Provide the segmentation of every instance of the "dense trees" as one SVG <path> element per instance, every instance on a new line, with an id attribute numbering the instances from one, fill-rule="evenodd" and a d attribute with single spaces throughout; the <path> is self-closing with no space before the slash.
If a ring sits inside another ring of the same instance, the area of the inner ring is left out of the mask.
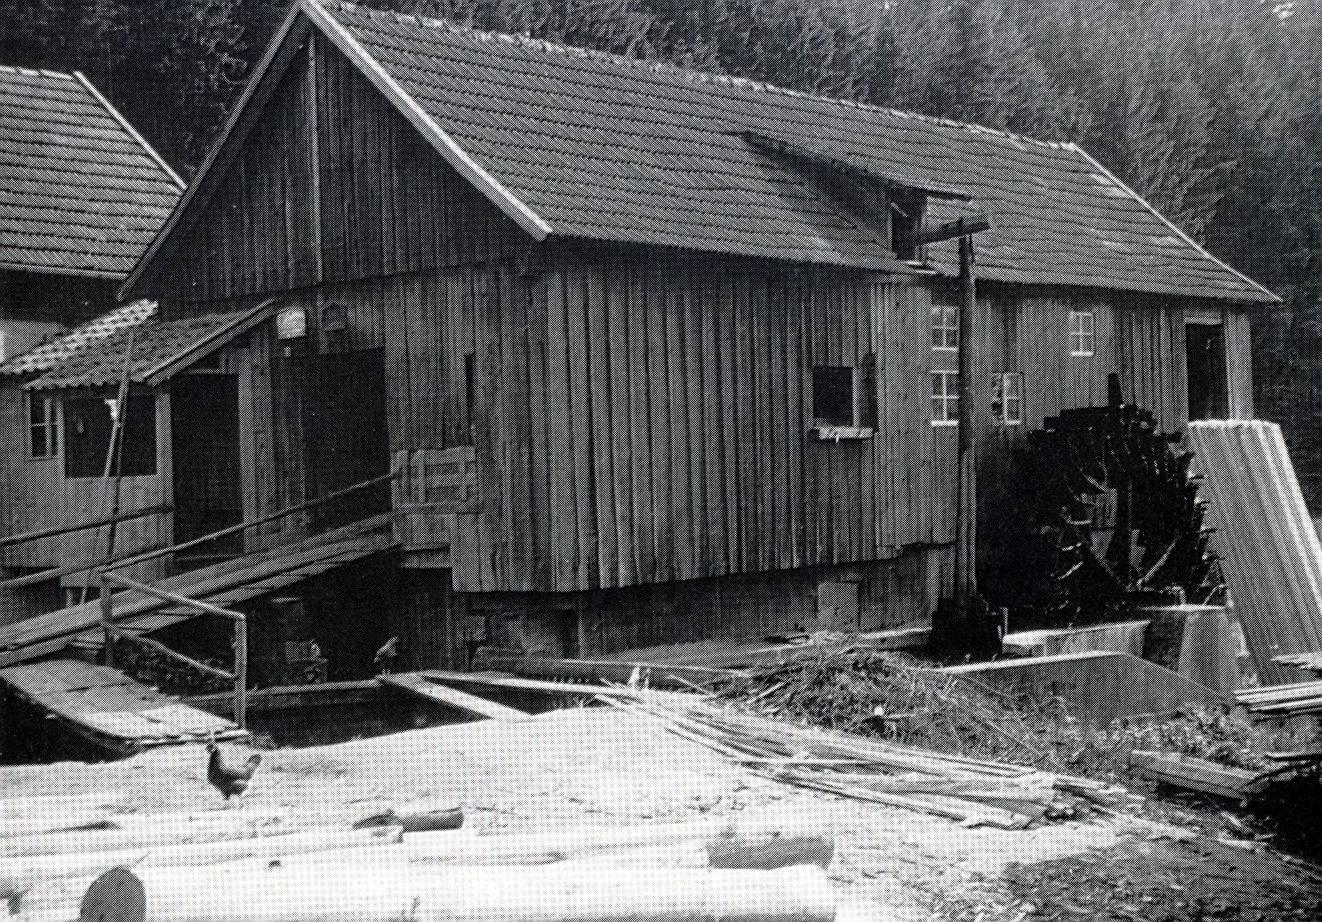
<path id="1" fill-rule="evenodd" d="M 1322 0 L 369 0 L 373 5 L 713 70 L 1080 143 L 1210 249 L 1283 294 L 1287 303 L 1254 325 L 1261 413 L 1289 422 L 1302 473 L 1316 470 L 1316 494 L 1322 499 L 1322 425 L 1307 422 L 1322 409 Z M 0 0 L 0 62 L 86 71 L 183 173 L 196 167 L 286 4 L 286 0 Z"/>

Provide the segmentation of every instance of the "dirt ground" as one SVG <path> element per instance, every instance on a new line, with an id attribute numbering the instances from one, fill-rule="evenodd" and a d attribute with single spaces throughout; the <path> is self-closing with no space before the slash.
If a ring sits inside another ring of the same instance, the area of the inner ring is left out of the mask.
<path id="1" fill-rule="evenodd" d="M 967 829 L 945 819 L 798 790 L 750 775 L 707 750 L 664 733 L 633 715 L 602 709 L 570 708 L 519 721 L 488 721 L 439 727 L 329 746 L 268 752 L 248 796 L 234 809 L 278 812 L 292 826 L 361 817 L 380 807 L 441 798 L 464 806 L 467 827 L 482 831 L 527 831 L 761 814 L 827 816 L 836 828 L 837 852 L 829 872 L 846 897 L 876 900 L 888 919 L 1020 920 L 1030 918 L 1256 919 L 1322 918 L 1322 901 L 1308 908 L 1307 893 L 1322 895 L 1322 879 L 1283 859 L 1198 838 L 1170 826 L 1128 816 L 1065 821 L 1022 831 Z M 140 811 L 183 811 L 218 805 L 219 795 L 206 784 L 201 747 L 161 749 L 121 762 L 97 765 L 69 764 L 0 768 L 0 797 L 123 791 Z M 1219 889 L 1257 914 L 1208 914 Z"/>

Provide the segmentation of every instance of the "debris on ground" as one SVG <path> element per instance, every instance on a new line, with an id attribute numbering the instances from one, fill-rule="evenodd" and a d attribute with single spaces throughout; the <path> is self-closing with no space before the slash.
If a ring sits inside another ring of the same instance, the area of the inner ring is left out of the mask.
<path id="1" fill-rule="evenodd" d="M 946 817 L 968 826 L 984 825 L 1018 830 L 1041 818 L 1071 818 L 1100 808 L 1111 809 L 1131 802 L 1124 789 L 1094 781 L 1013 764 L 943 754 L 934 751 L 808 727 L 719 706 L 714 699 L 688 695 L 640 692 L 637 696 L 604 698 L 613 707 L 647 716 L 669 732 L 705 746 L 760 775 L 800 787 Z"/>
<path id="2" fill-rule="evenodd" d="M 1147 839 L 1129 839 L 1116 846 L 1041 862 L 1010 865 L 1003 875 L 1009 898 L 1002 897 L 997 906 L 962 904 L 958 896 L 952 896 L 941 909 L 941 918 L 964 922 L 995 917 L 1064 922 L 1090 922 L 1097 919 L 1133 920 L 1137 922 L 1259 922 L 1278 920 L 1322 918 L 1322 873 L 1268 851 L 1199 837 Z"/>

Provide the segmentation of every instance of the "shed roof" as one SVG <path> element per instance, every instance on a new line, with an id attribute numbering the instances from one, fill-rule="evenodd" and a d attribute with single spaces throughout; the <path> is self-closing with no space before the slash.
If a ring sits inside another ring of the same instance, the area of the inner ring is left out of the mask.
<path id="1" fill-rule="evenodd" d="M 1009 133 L 533 40 L 464 28 L 440 21 L 375 11 L 335 0 L 301 0 L 311 16 L 388 93 L 393 85 L 441 132 L 502 190 L 543 223 L 551 234 L 867 267 L 888 261 L 891 254 L 860 225 L 841 220 L 779 162 L 750 142 L 745 133 L 775 137 L 808 149 L 823 147 L 877 175 L 902 176 L 915 186 L 964 190 L 993 219 L 994 229 L 978 237 L 980 277 L 1010 282 L 1079 285 L 1253 301 L 1275 300 L 1264 288 L 1215 259 L 1075 144 L 1041 142 Z M 933 261 L 946 269 L 956 265 L 956 249 L 948 245 L 931 247 Z M 932 217 L 946 221 L 968 206 L 935 201 Z"/>
<path id="2" fill-rule="evenodd" d="M 144 323 L 134 328 L 126 326 L 97 342 L 94 348 L 84 348 L 71 353 L 50 368 L 45 374 L 26 385 L 29 390 L 47 390 L 65 388 L 104 387 L 118 384 L 123 376 L 125 360 L 132 336 L 132 360 L 130 380 L 135 383 L 148 382 L 155 374 L 196 349 L 199 343 L 213 338 L 234 325 L 245 316 L 245 312 L 232 312 Z"/>
<path id="3" fill-rule="evenodd" d="M 0 364 L 0 376 L 24 376 L 47 372 L 81 352 L 100 344 L 107 338 L 131 326 L 135 326 L 155 315 L 157 306 L 154 302 L 142 300 L 121 306 L 54 337 Z"/>
<path id="4" fill-rule="evenodd" d="M 82 75 L 0 66 L 0 269 L 121 277 L 128 273 L 169 214 L 184 186 L 176 174 Z"/>

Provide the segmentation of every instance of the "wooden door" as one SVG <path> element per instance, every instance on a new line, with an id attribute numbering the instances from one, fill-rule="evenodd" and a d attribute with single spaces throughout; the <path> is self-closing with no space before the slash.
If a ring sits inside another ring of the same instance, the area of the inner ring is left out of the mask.
<path id="1" fill-rule="evenodd" d="M 309 456 L 316 479 L 316 495 L 322 497 L 387 473 L 390 468 L 383 349 L 340 352 L 317 356 L 312 363 L 313 392 L 310 399 Z M 316 517 L 319 524 L 329 526 L 350 522 L 389 509 L 390 484 L 381 484 L 373 488 L 361 490 L 320 508 Z"/>
<path id="2" fill-rule="evenodd" d="M 243 517 L 239 441 L 237 376 L 229 374 L 184 374 L 175 378 L 171 384 L 174 539 L 178 544 L 242 522 Z M 242 535 L 235 535 L 199 546 L 193 553 L 194 557 L 227 556 L 242 551 Z"/>

